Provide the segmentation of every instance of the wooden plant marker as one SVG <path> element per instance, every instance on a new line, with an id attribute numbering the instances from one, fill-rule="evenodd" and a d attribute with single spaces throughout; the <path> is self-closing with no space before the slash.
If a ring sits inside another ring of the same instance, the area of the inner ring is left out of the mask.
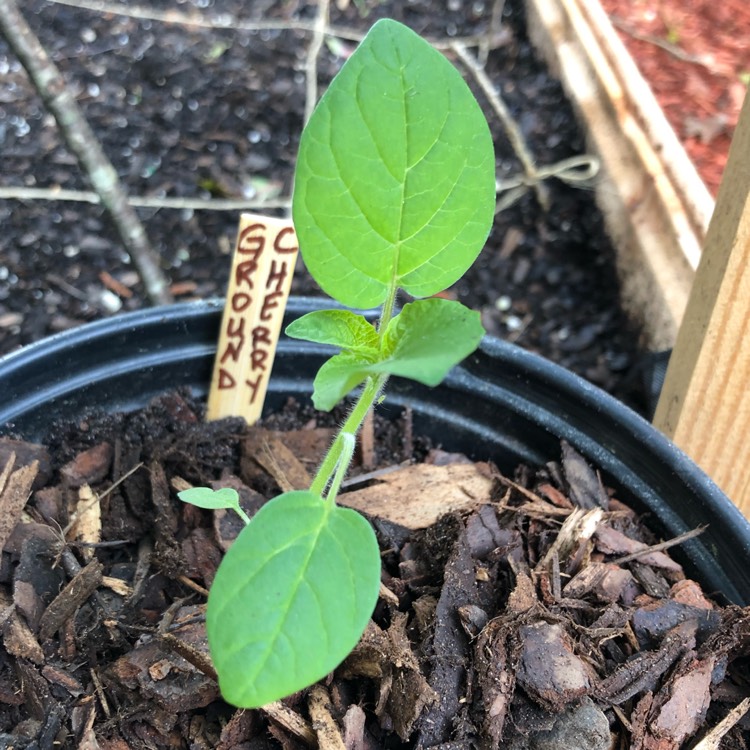
<path id="1" fill-rule="evenodd" d="M 208 421 L 230 416 L 241 416 L 251 425 L 261 416 L 298 250 L 297 238 L 290 219 L 281 219 L 251 214 L 241 214 L 237 242 L 234 255 L 208 401 L 207 416 Z"/>
<path id="2" fill-rule="evenodd" d="M 746 516 L 750 518 L 750 96 L 746 96 L 740 119 L 734 135 L 727 164 L 686 311 L 669 365 L 663 389 L 653 422 L 708 473 Z"/>

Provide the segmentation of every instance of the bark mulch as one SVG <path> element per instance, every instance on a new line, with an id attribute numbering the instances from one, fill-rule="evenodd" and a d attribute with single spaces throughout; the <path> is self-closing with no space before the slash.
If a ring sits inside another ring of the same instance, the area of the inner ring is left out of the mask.
<path id="1" fill-rule="evenodd" d="M 260 710 L 239 711 L 221 702 L 203 632 L 206 595 L 222 555 L 241 528 L 238 519 L 224 511 L 212 513 L 179 503 L 175 492 L 192 484 L 236 487 L 249 515 L 282 488 L 303 486 L 330 440 L 335 420 L 292 404 L 257 428 L 232 420 L 202 424 L 202 407 L 185 394 L 171 393 L 129 416 L 84 417 L 53 432 L 45 447 L 4 438 L 0 443 L 0 622 L 0 748 L 291 750 L 316 747 L 355 750 L 390 748 L 581 750 L 677 750 L 702 736 L 701 748 L 747 748 L 750 738 L 750 610 L 713 603 L 625 503 L 602 484 L 598 474 L 568 445 L 542 469 L 520 467 L 513 478 L 412 436 L 407 412 L 395 423 L 376 421 L 378 452 L 362 456 L 340 500 L 362 509 L 385 508 L 384 517 L 372 518 L 383 552 L 383 585 L 374 616 L 357 648 L 332 675 L 312 688 Z"/>

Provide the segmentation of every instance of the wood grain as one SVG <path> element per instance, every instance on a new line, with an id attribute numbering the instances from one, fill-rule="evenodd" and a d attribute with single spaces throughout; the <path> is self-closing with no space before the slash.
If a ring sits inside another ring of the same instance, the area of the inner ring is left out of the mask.
<path id="1" fill-rule="evenodd" d="M 705 470 L 745 514 L 750 518 L 750 97 L 747 96 L 729 154 L 729 159 L 706 238 L 706 244 L 670 362 L 654 423 Z"/>
<path id="2" fill-rule="evenodd" d="M 266 393 L 290 288 L 298 249 L 296 236 L 290 219 L 281 219 L 251 214 L 242 214 L 240 221 L 208 401 L 207 420 L 213 420 L 230 416 L 241 416 L 251 425 L 260 417 Z"/>

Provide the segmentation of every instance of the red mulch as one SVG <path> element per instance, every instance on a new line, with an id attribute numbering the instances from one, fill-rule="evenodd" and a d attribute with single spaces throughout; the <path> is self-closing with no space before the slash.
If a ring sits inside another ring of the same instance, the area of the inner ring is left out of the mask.
<path id="1" fill-rule="evenodd" d="M 651 86 L 669 121 L 677 133 L 710 191 L 715 195 L 727 160 L 729 146 L 750 78 L 750 2 L 745 0 L 600 0 L 642 73 Z M 665 43 L 673 49 L 669 51 L 659 45 Z"/>

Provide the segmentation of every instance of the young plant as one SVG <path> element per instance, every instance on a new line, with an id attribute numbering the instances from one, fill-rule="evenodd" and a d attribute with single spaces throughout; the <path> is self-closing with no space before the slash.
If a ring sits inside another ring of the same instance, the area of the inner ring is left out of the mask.
<path id="1" fill-rule="evenodd" d="M 356 645 L 375 607 L 380 585 L 380 557 L 375 535 L 364 517 L 336 504 L 336 496 L 352 458 L 357 431 L 391 375 L 411 378 L 430 386 L 438 385 L 449 369 L 475 349 L 484 333 L 478 313 L 442 298 L 418 299 L 394 314 L 399 288 L 416 299 L 434 295 L 458 280 L 479 254 L 493 222 L 495 179 L 493 144 L 483 113 L 456 69 L 435 49 L 403 25 L 387 20 L 376 23 L 328 88 L 302 134 L 295 180 L 293 215 L 301 252 L 309 271 L 325 292 L 347 307 L 382 309 L 377 327 L 360 315 L 343 309 L 312 312 L 287 327 L 287 335 L 340 348 L 315 377 L 313 401 L 318 409 L 329 410 L 359 385 L 362 390 L 308 490 L 285 493 L 267 503 L 245 526 L 218 569 L 208 600 L 206 630 L 223 697 L 236 706 L 254 708 L 305 688 L 333 670 Z M 236 492 L 199 488 L 179 494 L 183 500 L 205 507 L 239 507 Z"/>

